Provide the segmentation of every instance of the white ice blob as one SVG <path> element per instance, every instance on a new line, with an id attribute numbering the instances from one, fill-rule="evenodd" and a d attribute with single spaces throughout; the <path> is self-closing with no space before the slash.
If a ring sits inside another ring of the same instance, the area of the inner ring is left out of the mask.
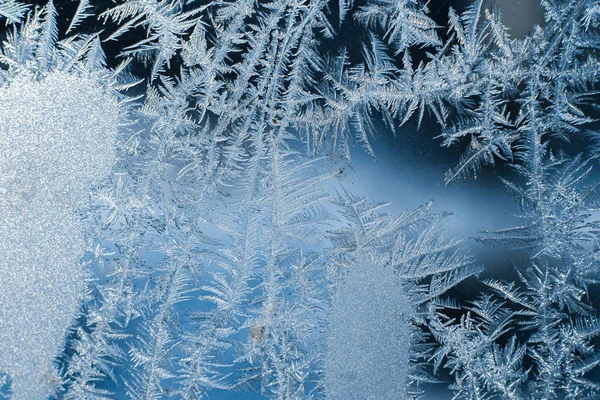
<path id="1" fill-rule="evenodd" d="M 77 316 L 85 290 L 86 274 L 79 262 L 85 250 L 81 222 L 74 209 L 86 201 L 92 184 L 97 183 L 109 174 L 115 160 L 115 140 L 118 129 L 119 109 L 116 101 L 90 78 L 54 71 L 42 79 L 18 78 L 0 90 L 0 372 L 10 375 L 13 400 L 45 399 L 55 389 L 57 382 L 56 369 L 52 362 L 64 346 L 65 336 Z"/>
<path id="2" fill-rule="evenodd" d="M 391 400 L 407 398 L 406 393 L 407 377 L 411 339 L 411 331 L 407 317 L 413 313 L 409 298 L 403 290 L 399 280 L 389 268 L 365 262 L 352 266 L 345 279 L 334 295 L 328 335 L 328 348 L 325 362 L 326 374 L 325 382 L 327 398 L 333 400 Z"/>

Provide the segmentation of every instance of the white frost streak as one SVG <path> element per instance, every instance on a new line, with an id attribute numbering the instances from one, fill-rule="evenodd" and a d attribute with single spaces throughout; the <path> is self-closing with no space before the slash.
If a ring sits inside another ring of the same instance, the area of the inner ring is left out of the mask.
<path id="1" fill-rule="evenodd" d="M 118 104 L 90 79 L 55 72 L 38 81 L 19 77 L 0 92 L 0 355 L 0 371 L 10 375 L 13 399 L 44 399 L 55 389 L 57 378 L 53 361 L 62 349 L 67 331 L 76 318 L 85 290 L 86 273 L 79 262 L 85 248 L 81 222 L 74 209 L 85 202 L 92 184 L 97 183 L 110 172 L 115 160 L 115 139 L 118 127 Z"/>

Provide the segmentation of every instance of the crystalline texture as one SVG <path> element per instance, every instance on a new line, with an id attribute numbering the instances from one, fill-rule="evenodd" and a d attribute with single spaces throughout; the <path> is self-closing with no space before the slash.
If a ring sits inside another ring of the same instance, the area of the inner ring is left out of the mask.
<path id="1" fill-rule="evenodd" d="M 13 399 L 43 399 L 49 395 L 57 383 L 53 361 L 63 346 L 65 335 L 77 315 L 85 289 L 86 274 L 79 262 L 84 245 L 81 222 L 75 212 L 76 207 L 84 204 L 92 184 L 97 183 L 110 172 L 115 158 L 115 138 L 118 127 L 118 107 L 115 101 L 90 79 L 54 72 L 39 80 L 18 78 L 0 92 L 0 255 L 0 359 L 0 370 L 11 377 Z"/>
<path id="2" fill-rule="evenodd" d="M 328 398 L 335 400 L 372 400 L 405 398 L 406 379 L 411 339 L 411 330 L 405 315 L 410 315 L 412 311 L 409 297 L 403 292 L 398 279 L 391 270 L 380 265 L 362 265 L 353 266 L 345 278 L 345 281 L 334 296 L 328 338 L 328 350 L 326 360 L 326 385 Z"/>

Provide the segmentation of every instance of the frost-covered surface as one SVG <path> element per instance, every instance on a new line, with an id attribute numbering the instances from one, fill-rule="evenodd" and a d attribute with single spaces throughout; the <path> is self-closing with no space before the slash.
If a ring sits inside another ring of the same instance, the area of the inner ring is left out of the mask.
<path id="1" fill-rule="evenodd" d="M 412 332 L 407 316 L 412 307 L 411 299 L 403 289 L 400 281 L 390 268 L 365 262 L 353 266 L 348 272 L 333 298 L 327 338 L 327 354 L 325 362 L 327 395 L 333 399 L 363 400 L 398 399 L 407 397 L 407 380 Z"/>
<path id="2" fill-rule="evenodd" d="M 56 390 L 59 380 L 54 361 L 65 344 L 65 336 L 78 314 L 85 294 L 89 274 L 80 263 L 85 247 L 81 218 L 76 212 L 78 207 L 85 208 L 91 187 L 107 177 L 114 164 L 118 109 L 115 103 L 91 79 L 56 72 L 39 79 L 19 77 L 0 90 L 0 213 L 0 277 L 0 370 L 11 377 L 13 399 L 43 399 Z"/>
<path id="3" fill-rule="evenodd" d="M 1 341 L 0 384 L 19 398 L 48 394 L 67 399 L 186 399 L 242 397 L 249 391 L 277 400 L 360 397 L 427 397 L 435 378 L 458 398 L 573 399 L 597 397 L 600 324 L 595 300 L 600 244 L 599 195 L 592 171 L 598 150 L 596 134 L 600 3 L 596 0 L 541 0 L 545 20 L 524 38 L 514 38 L 487 0 L 476 0 L 459 11 L 432 1 L 224 0 L 201 2 L 173 0 L 61 1 L 60 14 L 52 1 L 38 8 L 11 0 L 0 2 L 0 16 L 9 24 L 0 49 L 0 79 L 4 96 L 2 134 L 2 250 L 8 255 L 47 274 L 44 288 L 21 298 L 35 310 L 27 312 L 4 301 L 0 305 L 8 334 L 34 341 L 33 333 L 48 336 L 39 347 L 8 337 Z M 427 124 L 444 147 L 463 148 L 462 155 L 435 160 L 448 166 L 447 185 L 464 179 L 483 192 L 475 178 L 496 173 L 522 209 L 521 225 L 492 227 L 475 240 L 504 249 L 486 269 L 468 250 L 475 243 L 448 235 L 446 212 L 432 213 L 431 203 L 393 216 L 383 211 L 387 203 L 361 197 L 335 183 L 348 173 L 356 150 L 374 157 L 373 137 L 396 134 L 398 147 L 409 143 L 408 128 Z M 3 264 L 1 296 L 21 295 L 13 286 L 34 284 L 29 269 Z M 515 272 L 501 274 L 493 265 L 508 262 Z M 68 303 L 68 310 L 48 303 L 45 296 Z M 344 390 L 353 373 L 358 384 Z M 87 81 L 80 93 L 72 81 Z M 403 345 L 382 353 L 397 340 Z M 95 134 L 104 128 L 113 138 Z M 107 173 L 104 185 L 93 185 Z M 356 353 L 362 361 L 345 358 Z"/>

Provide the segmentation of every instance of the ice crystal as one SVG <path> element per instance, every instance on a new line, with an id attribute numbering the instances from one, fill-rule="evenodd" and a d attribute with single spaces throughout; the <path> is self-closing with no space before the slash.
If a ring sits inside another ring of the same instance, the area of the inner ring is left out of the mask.
<path id="1" fill-rule="evenodd" d="M 586 189 L 597 146 L 592 142 L 598 81 L 598 0 L 542 0 L 546 22 L 524 39 L 512 39 L 498 14 L 486 9 L 488 0 L 477 0 L 461 12 L 429 13 L 437 3 L 414 0 L 293 0 L 253 1 L 118 0 L 110 4 L 80 0 L 70 16 L 60 15 L 69 5 L 30 7 L 16 0 L 0 0 L 0 17 L 7 25 L 0 51 L 0 350 L 0 393 L 11 392 L 14 399 L 39 399 L 52 395 L 67 399 L 170 398 L 196 399 L 229 390 L 252 389 L 272 399 L 383 399 L 414 396 L 444 368 L 457 398 L 580 398 L 600 392 L 591 372 L 600 362 L 593 340 L 600 332 L 589 290 L 598 269 L 597 185 Z M 481 269 L 459 239 L 451 238 L 442 224 L 447 214 L 429 212 L 429 205 L 395 216 L 380 211 L 385 204 L 340 189 L 330 204 L 331 184 L 319 154 L 351 163 L 353 141 L 375 157 L 372 141 L 382 122 L 395 133 L 414 116 L 420 126 L 429 111 L 445 147 L 461 143 L 467 149 L 446 176 L 447 183 L 474 176 L 495 163 L 511 164 L 519 175 L 503 179 L 523 208 L 524 225 L 489 231 L 480 241 L 524 251 L 513 280 L 488 279 L 477 299 L 442 299 L 453 286 L 474 283 Z M 566 139 L 588 143 L 584 153 L 570 157 Z M 124 94 L 139 82 L 133 71 L 147 81 L 139 99 Z M 113 52 L 105 57 L 103 43 Z M 358 35 L 338 34 L 353 29 Z"/>

